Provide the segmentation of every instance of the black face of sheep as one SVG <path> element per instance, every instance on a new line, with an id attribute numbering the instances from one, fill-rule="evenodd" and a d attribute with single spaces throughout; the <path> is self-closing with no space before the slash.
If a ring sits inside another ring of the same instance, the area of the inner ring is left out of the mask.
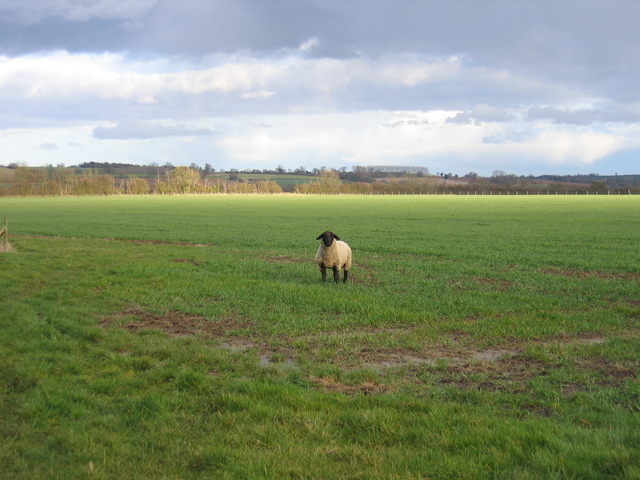
<path id="1" fill-rule="evenodd" d="M 316 240 L 321 240 L 325 247 L 330 247 L 333 243 L 334 239 L 336 240 L 340 240 L 340 239 L 337 235 L 330 231 L 326 231 L 316 238 Z"/>
<path id="2" fill-rule="evenodd" d="M 326 268 L 332 269 L 335 282 L 339 282 L 339 270 L 344 269 L 344 281 L 346 284 L 348 277 L 348 272 L 352 263 L 352 253 L 350 247 L 331 231 L 325 231 L 315 239 L 322 240 L 316 255 L 316 261 L 321 272 L 322 276 L 322 281 L 326 282 Z"/>

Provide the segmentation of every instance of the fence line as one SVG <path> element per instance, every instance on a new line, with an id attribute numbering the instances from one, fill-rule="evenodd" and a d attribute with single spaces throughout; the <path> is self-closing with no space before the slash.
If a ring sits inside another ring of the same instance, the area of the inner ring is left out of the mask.
<path id="1" fill-rule="evenodd" d="M 625 192 L 619 190 L 612 193 L 611 191 L 604 192 L 594 191 L 575 191 L 571 192 L 567 191 L 562 192 L 556 191 L 536 190 L 535 192 L 527 191 L 509 191 L 492 191 L 476 190 L 472 191 L 452 190 L 447 191 L 420 192 L 410 191 L 383 191 L 361 192 L 293 192 L 294 194 L 305 195 L 371 195 L 375 196 L 412 195 L 459 196 L 466 195 L 511 196 L 513 195 L 518 196 L 522 195 L 527 196 L 531 194 L 547 196 L 552 195 L 581 195 L 585 196 L 612 195 L 639 195 L 640 192 L 632 192 L 630 189 Z"/>

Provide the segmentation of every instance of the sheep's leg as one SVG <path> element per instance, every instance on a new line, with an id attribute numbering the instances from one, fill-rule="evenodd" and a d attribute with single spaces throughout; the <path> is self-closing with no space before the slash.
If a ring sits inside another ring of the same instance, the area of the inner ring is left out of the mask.
<path id="1" fill-rule="evenodd" d="M 339 283 L 339 271 L 335 266 L 333 269 L 333 273 L 334 279 L 336 283 Z"/>
<path id="2" fill-rule="evenodd" d="M 346 283 L 347 283 L 348 275 L 348 270 L 345 270 L 344 273 L 344 277 L 343 282 Z"/>
<path id="3" fill-rule="evenodd" d="M 322 281 L 325 282 L 326 282 L 326 268 L 324 267 L 320 267 L 321 272 L 322 276 Z"/>

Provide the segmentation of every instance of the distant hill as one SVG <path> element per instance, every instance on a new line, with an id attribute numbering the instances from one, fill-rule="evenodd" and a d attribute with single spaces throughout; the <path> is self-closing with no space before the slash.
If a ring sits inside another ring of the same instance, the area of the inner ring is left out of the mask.
<path id="1" fill-rule="evenodd" d="M 310 175 L 286 174 L 245 173 L 229 172 L 217 172 L 209 175 L 210 178 L 231 179 L 248 182 L 253 181 L 272 181 L 277 183 L 283 189 L 292 185 L 309 183 L 317 180 L 319 177 Z"/>
<path id="2" fill-rule="evenodd" d="M 0 182 L 7 182 L 5 181 L 12 182 L 15 177 L 15 170 L 0 166 Z"/>
<path id="3" fill-rule="evenodd" d="M 640 185 L 640 174 L 605 175 L 591 174 L 586 175 L 542 175 L 533 178 L 540 180 L 552 182 L 558 182 L 570 184 L 590 184 L 595 181 L 605 182 L 608 186 L 613 187 L 635 186 Z"/>

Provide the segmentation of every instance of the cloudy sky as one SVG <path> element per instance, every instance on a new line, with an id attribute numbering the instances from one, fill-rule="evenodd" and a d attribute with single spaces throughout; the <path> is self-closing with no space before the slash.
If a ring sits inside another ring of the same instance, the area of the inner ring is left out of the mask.
<path id="1" fill-rule="evenodd" d="M 496 169 L 519 175 L 553 173 L 640 173 L 640 2 L 636 0 L 67 0 L 0 0 L 0 166 L 15 162 L 31 165 L 74 165 L 87 161 L 147 164 L 212 165 L 215 169 L 348 167 L 356 165 L 421 165 L 433 172 L 489 175 Z"/>

